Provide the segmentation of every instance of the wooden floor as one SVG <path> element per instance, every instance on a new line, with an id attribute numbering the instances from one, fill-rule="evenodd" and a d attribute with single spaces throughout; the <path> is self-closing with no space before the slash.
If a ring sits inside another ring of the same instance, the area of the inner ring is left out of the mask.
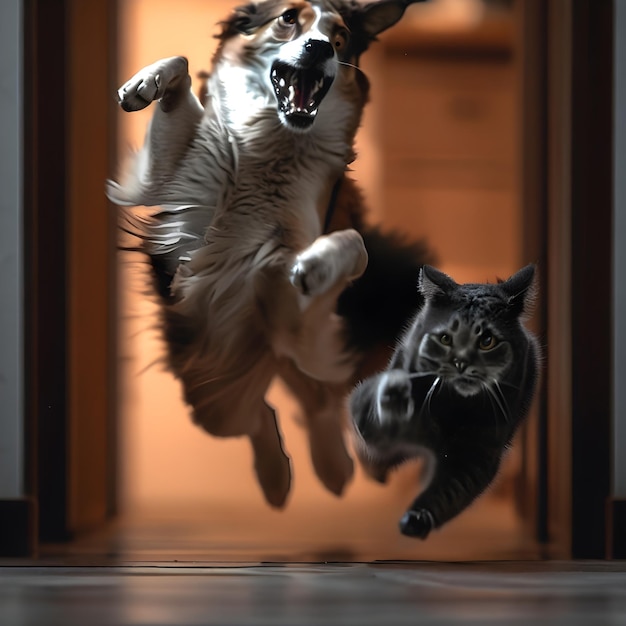
<path id="1" fill-rule="evenodd" d="M 516 514 L 510 500 L 487 495 L 442 529 L 432 533 L 426 541 L 405 537 L 398 531 L 398 522 L 404 510 L 404 501 L 385 498 L 371 502 L 333 498 L 293 501 L 284 510 L 278 511 L 264 505 L 225 503 L 172 504 L 139 508 L 119 516 L 108 525 L 94 532 L 84 534 L 71 543 L 44 546 L 36 563 L 54 565 L 128 565 L 139 566 L 168 563 L 231 564 L 284 563 L 322 563 L 327 562 L 360 563 L 379 561 L 425 561 L 534 560 L 542 558 L 542 551 L 530 538 L 530 533 Z M 381 488 L 381 497 L 388 493 Z"/>
<path id="2" fill-rule="evenodd" d="M 487 499 L 469 510 L 463 517 L 425 542 L 402 538 L 390 521 L 396 512 L 377 517 L 351 506 L 349 514 L 296 508 L 286 512 L 252 516 L 223 509 L 171 507 L 122 516 L 105 528 L 65 544 L 44 546 L 36 560 L 0 560 L 0 626 L 189 625 L 193 624 L 286 626 L 336 624 L 362 626 L 467 624 L 626 625 L 626 562 L 578 562 L 541 560 L 541 553 L 526 540 L 517 520 L 494 500 Z"/>
<path id="3" fill-rule="evenodd" d="M 294 626 L 334 624 L 368 626 L 416 624 L 537 625 L 587 626 L 626 624 L 626 564 L 611 562 L 502 562 L 458 563 L 424 562 L 403 563 L 210 566 L 190 563 L 113 567 L 0 567 L 0 625 L 9 626 L 185 625 L 190 624 Z"/>

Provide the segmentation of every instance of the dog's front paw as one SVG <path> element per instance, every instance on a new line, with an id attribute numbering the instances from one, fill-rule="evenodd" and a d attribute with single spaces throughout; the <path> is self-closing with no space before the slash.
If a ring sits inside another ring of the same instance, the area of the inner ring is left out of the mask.
<path id="1" fill-rule="evenodd" d="M 291 269 L 290 276 L 291 283 L 305 295 L 316 296 L 326 292 L 340 281 L 347 282 L 356 278 L 364 272 L 367 264 L 367 254 L 361 235 L 353 229 L 347 229 L 342 231 L 336 231 L 328 235 L 321 236 L 297 256 Z"/>
<path id="2" fill-rule="evenodd" d="M 435 525 L 434 519 L 430 511 L 422 508 L 417 510 L 410 510 L 406 512 L 399 522 L 399 527 L 402 534 L 406 536 L 426 539 Z"/>
<path id="3" fill-rule="evenodd" d="M 290 271 L 290 282 L 295 287 L 304 295 L 313 296 L 323 293 L 331 286 L 333 281 L 332 270 L 322 257 L 312 254 L 303 253 L 297 257 Z"/>
<path id="4" fill-rule="evenodd" d="M 166 97 L 168 91 L 179 87 L 183 79 L 187 78 L 189 83 L 187 58 L 181 57 L 171 57 L 156 62 L 142 69 L 123 85 L 118 91 L 118 102 L 123 109 L 129 112 L 144 109 L 152 102 Z M 188 88 L 188 84 L 183 86 Z"/>

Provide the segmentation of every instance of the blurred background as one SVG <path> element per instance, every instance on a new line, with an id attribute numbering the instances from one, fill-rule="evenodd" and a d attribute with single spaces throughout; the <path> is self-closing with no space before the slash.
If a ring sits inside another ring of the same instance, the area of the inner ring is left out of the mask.
<path id="1" fill-rule="evenodd" d="M 533 409 L 508 455 L 496 484 L 468 510 L 424 543 L 401 537 L 396 521 L 419 490 L 419 463 L 405 465 L 385 487 L 369 482 L 359 469 L 342 499 L 326 494 L 313 474 L 296 404 L 278 382 L 270 390 L 294 469 L 293 491 L 283 512 L 267 508 L 255 480 L 247 441 L 212 439 L 192 424 L 177 381 L 158 364 L 163 351 L 155 325 L 155 307 L 146 296 L 146 267 L 137 255 L 118 251 L 117 213 L 103 195 L 104 184 L 128 151 L 141 145 L 151 110 L 126 115 L 116 104 L 115 90 L 137 70 L 161 57 L 187 55 L 192 76 L 209 69 L 219 22 L 235 4 L 226 0 L 91 0 L 13 0 L 0 11 L 16 6 L 17 47 L 23 66 L 23 180 L 24 284 L 23 370 L 7 357 L 0 361 L 0 384 L 12 368 L 23 373 L 23 409 L 0 415 L 0 553 L 148 560 L 267 561 L 409 559 L 600 558 L 624 554 L 626 470 L 622 453 L 625 432 L 619 376 L 623 345 L 618 308 L 625 292 L 619 256 L 619 178 L 621 112 L 619 64 L 626 56 L 613 32 L 626 27 L 612 0 L 436 0 L 416 5 L 363 56 L 362 65 L 371 82 L 371 97 L 359 135 L 353 174 L 365 192 L 373 223 L 428 241 L 440 268 L 461 282 L 503 279 L 530 261 L 539 264 L 540 297 L 530 324 L 545 348 L 543 379 Z"/>

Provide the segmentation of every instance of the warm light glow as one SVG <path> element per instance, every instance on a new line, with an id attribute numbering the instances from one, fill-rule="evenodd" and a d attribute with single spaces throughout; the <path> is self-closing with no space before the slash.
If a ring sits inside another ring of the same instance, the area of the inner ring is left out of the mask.
<path id="1" fill-rule="evenodd" d="M 286 447 L 293 460 L 294 482 L 286 511 L 277 513 L 266 506 L 256 483 L 248 441 L 213 439 L 192 424 L 177 381 L 155 363 L 163 352 L 155 327 L 155 307 L 144 296 L 145 279 L 134 256 L 125 254 L 121 264 L 120 381 L 122 404 L 120 419 L 122 511 L 132 512 L 166 505 L 173 516 L 192 509 L 218 511 L 230 519 L 245 517 L 249 533 L 258 527 L 258 540 L 291 545 L 311 543 L 351 546 L 351 542 L 389 547 L 389 555 L 439 554 L 454 558 L 444 532 L 429 540 L 428 548 L 398 535 L 397 519 L 416 493 L 418 465 L 405 466 L 385 488 L 365 479 L 359 469 L 342 500 L 330 495 L 321 487 L 312 470 L 305 433 L 297 423 L 298 407 L 279 383 L 273 386 L 268 398 L 278 409 Z M 358 160 L 352 168 L 369 201 L 373 220 L 428 239 L 441 257 L 440 267 L 461 282 L 506 276 L 518 267 L 518 245 L 515 197 L 499 189 L 470 196 L 466 189 L 427 184 L 411 193 L 397 185 L 385 187 L 388 154 L 380 147 L 395 123 L 399 132 L 416 120 L 416 103 L 408 99 L 396 105 L 394 119 L 382 119 L 380 113 L 385 91 L 384 80 L 390 69 L 381 48 L 374 47 L 361 61 L 372 82 L 372 102 L 367 109 L 357 142 Z M 216 42 L 216 24 L 235 3 L 227 0 L 126 0 L 119 4 L 120 20 L 118 85 L 144 66 L 160 58 L 175 55 L 188 56 L 192 77 L 209 68 Z M 518 521 L 509 502 L 501 499 L 496 510 L 491 499 L 485 497 L 462 519 L 450 526 L 482 533 L 485 522 L 503 530 L 500 541 L 506 546 L 506 532 L 517 533 Z M 451 137 L 443 117 L 451 103 L 438 86 L 420 97 L 419 112 L 433 117 L 426 128 L 442 137 L 429 138 L 428 145 L 441 146 L 441 158 L 446 158 L 445 145 L 466 141 L 462 125 Z M 129 147 L 140 146 L 152 110 L 135 113 L 118 113 L 120 160 Z M 431 10 L 456 25 L 478 19 L 478 0 L 436 0 Z M 427 210 L 429 206 L 463 206 L 452 223 L 445 213 Z M 405 83 L 421 86 L 433 78 L 421 71 Z M 500 205 L 503 218 L 494 222 L 487 206 Z M 462 78 L 457 85 L 462 92 L 469 79 Z M 496 529 L 490 538 L 500 546 Z M 405 180 L 414 181 L 412 172 L 405 173 Z"/>
<path id="2" fill-rule="evenodd" d="M 485 15 L 485 6 L 483 0 L 432 0 L 428 2 L 416 5 L 410 10 L 414 20 L 419 22 L 421 28 L 433 31 L 444 31 L 448 32 L 456 30 L 460 31 L 470 29 L 478 25 Z"/>

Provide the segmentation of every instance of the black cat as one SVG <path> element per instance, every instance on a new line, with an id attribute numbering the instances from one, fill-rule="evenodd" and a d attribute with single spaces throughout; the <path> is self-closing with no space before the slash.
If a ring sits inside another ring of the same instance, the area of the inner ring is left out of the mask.
<path id="1" fill-rule="evenodd" d="M 537 340 L 522 324 L 533 300 L 535 267 L 530 264 L 505 281 L 494 284 L 458 284 L 447 275 L 429 266 L 422 269 L 418 286 L 425 302 L 396 348 L 387 370 L 365 380 L 351 394 L 349 402 L 354 425 L 356 452 L 367 473 L 382 483 L 390 470 L 409 458 L 425 455 L 430 478 L 425 488 L 399 522 L 402 534 L 425 539 L 433 528 L 438 528 L 463 511 L 494 480 L 504 452 L 528 410 L 537 384 L 539 353 Z"/>

